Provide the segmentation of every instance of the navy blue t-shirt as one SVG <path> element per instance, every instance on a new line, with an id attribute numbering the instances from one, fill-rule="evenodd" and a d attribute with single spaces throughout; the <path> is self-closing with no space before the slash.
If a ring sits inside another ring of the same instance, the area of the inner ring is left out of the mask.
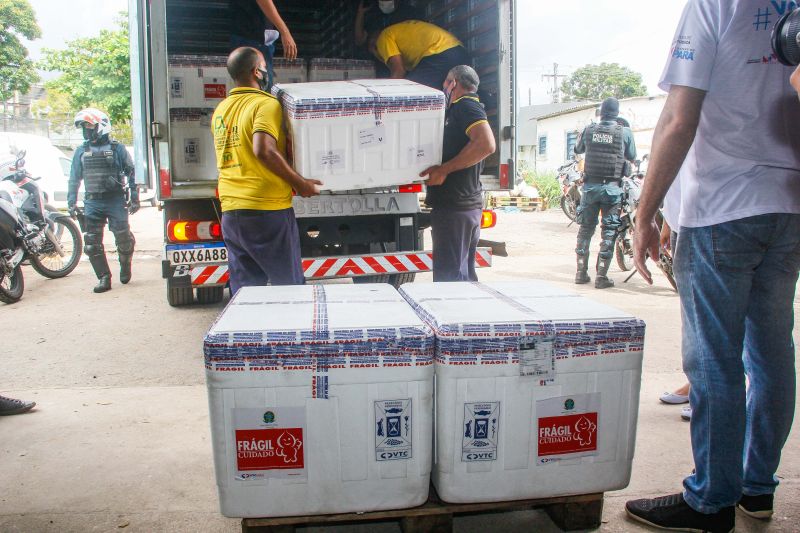
<path id="1" fill-rule="evenodd" d="M 463 210 L 472 209 L 479 209 L 483 207 L 482 188 L 480 180 L 480 176 L 483 166 L 483 161 L 470 167 L 450 173 L 442 185 L 427 187 L 426 204 L 431 207 L 440 207 Z M 471 141 L 468 135 L 470 129 L 480 124 L 488 122 L 486 112 L 477 95 L 473 93 L 465 95 L 452 102 L 447 112 L 444 131 L 443 148 L 443 163 L 452 159 Z"/>

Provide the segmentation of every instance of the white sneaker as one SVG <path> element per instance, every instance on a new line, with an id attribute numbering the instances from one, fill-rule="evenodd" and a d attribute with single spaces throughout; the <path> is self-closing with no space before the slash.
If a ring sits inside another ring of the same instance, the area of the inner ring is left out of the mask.
<path id="1" fill-rule="evenodd" d="M 659 398 L 662 403 L 669 404 L 683 404 L 689 402 L 689 395 L 684 395 L 678 394 L 671 392 L 665 392 Z"/>
<path id="2" fill-rule="evenodd" d="M 681 417 L 682 419 L 686 421 L 690 421 L 692 416 L 692 410 L 691 406 L 686 406 L 682 408 Z"/>

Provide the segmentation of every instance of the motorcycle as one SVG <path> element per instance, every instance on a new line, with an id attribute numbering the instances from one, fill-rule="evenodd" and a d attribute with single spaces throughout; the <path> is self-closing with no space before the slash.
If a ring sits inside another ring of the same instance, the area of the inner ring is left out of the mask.
<path id="1" fill-rule="evenodd" d="M 24 280 L 21 266 L 26 260 L 39 274 L 52 279 L 64 277 L 73 271 L 78 264 L 82 251 L 82 239 L 78 227 L 69 215 L 62 213 L 46 203 L 46 196 L 35 183 L 38 179 L 25 170 L 25 151 L 20 151 L 13 160 L 0 164 L 0 302 L 13 303 L 21 299 L 24 289 Z"/>
<path id="2" fill-rule="evenodd" d="M 619 268 L 623 271 L 629 271 L 634 268 L 633 233 L 635 225 L 635 216 L 641 193 L 642 184 L 645 173 L 642 169 L 641 162 L 637 162 L 637 171 L 631 176 L 622 178 L 622 202 L 620 218 L 621 224 L 615 240 L 615 257 Z M 659 257 L 656 264 L 663 273 L 673 288 L 677 291 L 672 265 L 672 255 L 670 250 L 661 246 L 659 252 Z M 660 231 L 663 224 L 663 217 L 660 210 L 656 213 L 656 222 Z M 637 272 L 635 271 L 624 281 L 626 282 Z"/>
<path id="3" fill-rule="evenodd" d="M 562 194 L 560 201 L 561 208 L 571 221 L 576 221 L 577 209 L 580 204 L 581 198 L 581 193 L 582 175 L 578 168 L 578 161 L 571 161 L 558 168 L 558 174 L 557 178 L 561 186 Z"/>

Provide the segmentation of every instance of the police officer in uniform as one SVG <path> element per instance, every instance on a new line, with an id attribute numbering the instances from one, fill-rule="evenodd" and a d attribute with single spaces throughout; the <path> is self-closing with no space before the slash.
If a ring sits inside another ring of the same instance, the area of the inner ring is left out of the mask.
<path id="1" fill-rule="evenodd" d="M 591 279 L 588 273 L 589 249 L 591 240 L 598 222 L 598 214 L 602 215 L 602 239 L 596 266 L 595 287 L 601 289 L 613 287 L 614 283 L 607 275 L 614 252 L 614 243 L 619 226 L 622 194 L 621 183 L 622 177 L 630 173 L 630 167 L 627 161 L 633 161 L 636 157 L 636 149 L 631 129 L 618 123 L 619 103 L 616 98 L 608 98 L 601 103 L 601 120 L 599 124 L 591 124 L 585 128 L 575 148 L 576 155 L 585 153 L 584 182 L 581 201 L 577 213 L 577 220 L 580 225 L 578 233 L 576 250 L 577 262 L 576 284 L 590 283 Z"/>
<path id="2" fill-rule="evenodd" d="M 107 222 L 114 235 L 120 263 L 120 280 L 124 285 L 131 280 L 131 266 L 135 240 L 129 226 L 128 217 L 140 208 L 138 191 L 134 179 L 134 167 L 132 159 L 123 145 L 110 139 L 111 125 L 109 117 L 104 112 L 88 107 L 77 114 L 74 121 L 76 128 L 82 129 L 85 142 L 75 151 L 72 162 L 68 190 L 68 206 L 70 213 L 76 213 L 77 194 L 82 179 L 84 186 L 84 212 L 85 220 L 84 249 L 99 280 L 93 292 L 100 293 L 111 289 L 111 275 L 103 244 L 103 231 Z"/>

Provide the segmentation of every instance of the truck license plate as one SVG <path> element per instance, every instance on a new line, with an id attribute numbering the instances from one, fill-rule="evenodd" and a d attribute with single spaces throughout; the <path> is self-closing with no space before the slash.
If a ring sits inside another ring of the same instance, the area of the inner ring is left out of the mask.
<path id="1" fill-rule="evenodd" d="M 227 262 L 227 250 L 223 243 L 216 243 L 212 244 L 172 245 L 167 245 L 166 249 L 167 255 L 171 265 L 222 262 Z"/>

